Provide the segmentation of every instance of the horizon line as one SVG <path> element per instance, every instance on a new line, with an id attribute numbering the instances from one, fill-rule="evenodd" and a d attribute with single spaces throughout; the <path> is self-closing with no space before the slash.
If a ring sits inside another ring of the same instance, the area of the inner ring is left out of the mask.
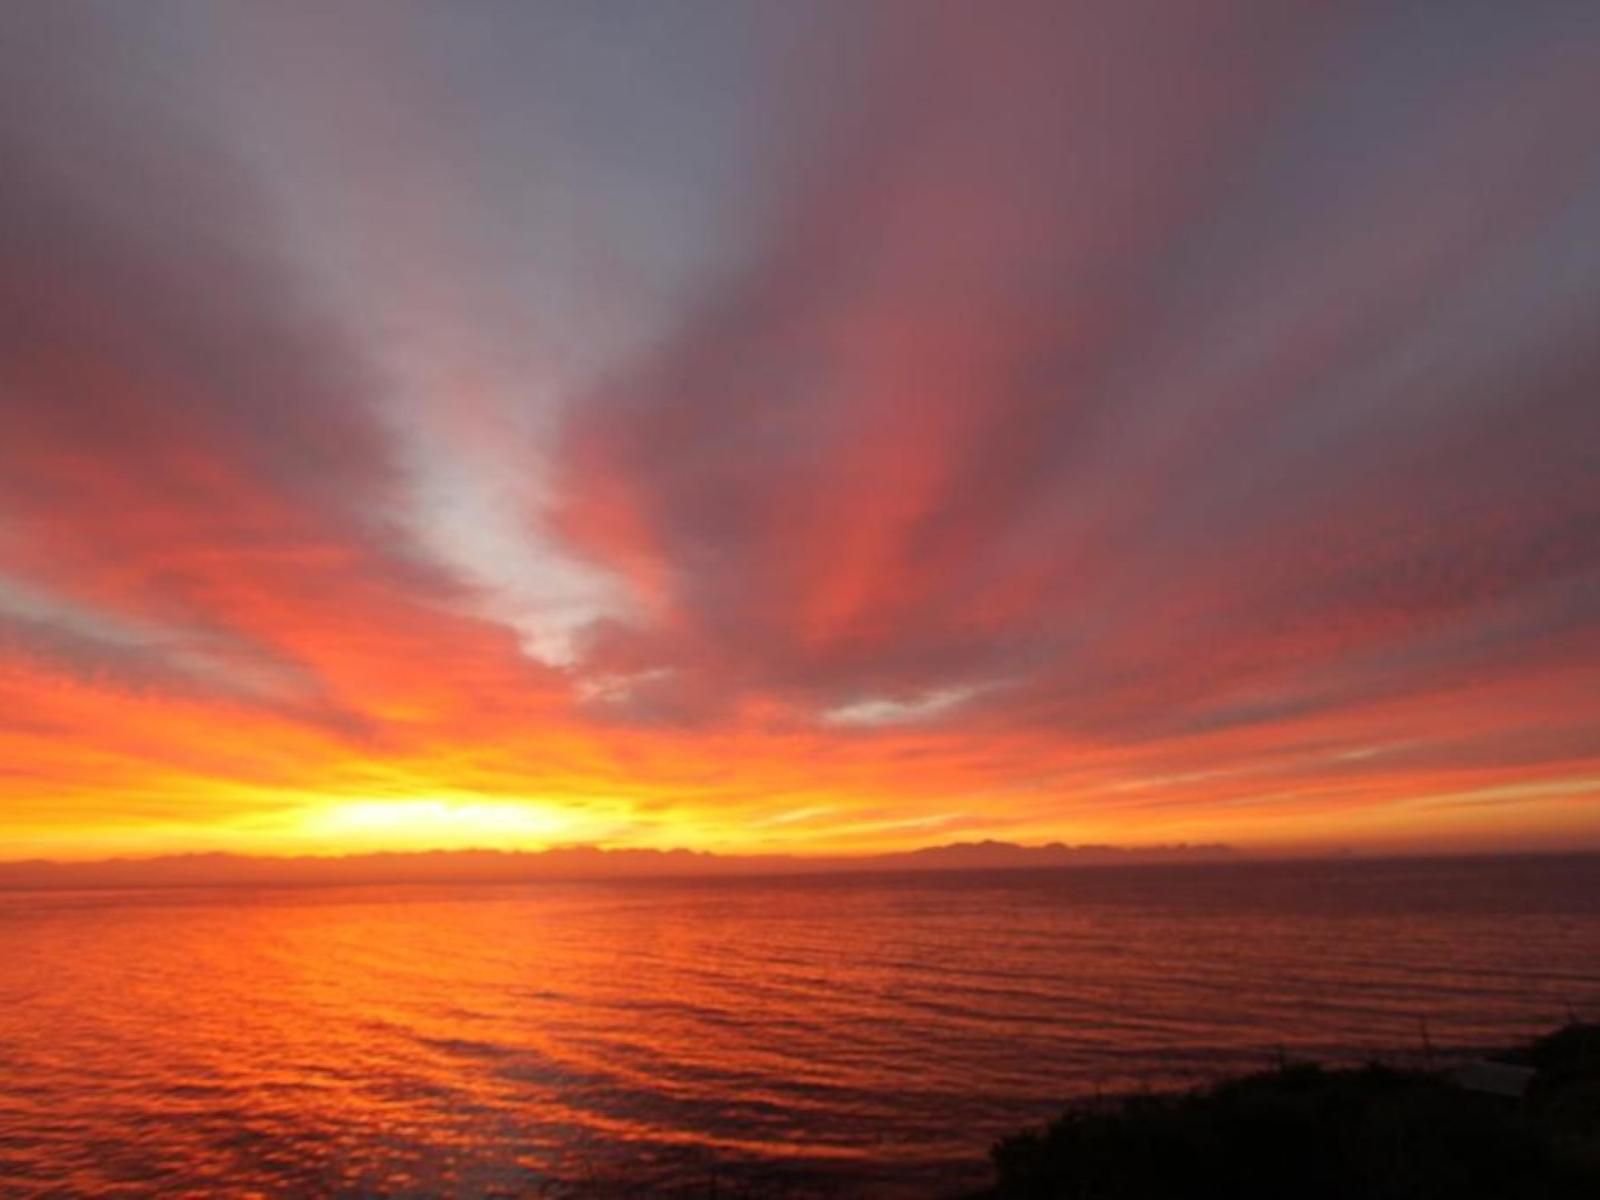
<path id="1" fill-rule="evenodd" d="M 709 851 L 580 845 L 531 850 L 494 848 L 384 851 L 324 856 L 241 855 L 226 851 L 197 851 L 143 858 L 113 858 L 89 861 L 31 860 L 0 861 L 0 892 L 192 889 L 210 887 L 308 887 L 457 885 L 749 879 L 857 874 L 967 874 L 998 871 L 1087 870 L 1117 868 L 1264 866 L 1295 863 L 1384 862 L 1581 857 L 1600 855 L 1600 846 L 1488 850 L 1474 849 L 1384 850 L 1341 847 L 1300 853 L 1244 850 L 1218 843 L 1135 846 L 1049 843 L 1032 846 L 992 841 L 929 846 L 913 850 L 856 855 L 808 856 L 778 853 L 763 855 L 720 855 Z M 506 860 L 529 860 L 573 850 L 605 855 L 639 855 L 656 861 L 682 855 L 715 862 L 734 869 L 643 871 L 583 871 L 542 875 L 449 874 L 355 874 L 345 878 L 272 873 L 272 867 L 326 870 L 357 864 L 399 866 L 423 860 L 448 868 L 450 861 L 491 855 Z M 263 871 L 255 876 L 137 876 L 138 869 L 201 863 Z M 988 862 L 960 857 L 963 850 L 1000 856 Z M 943 860 L 918 857 L 931 852 L 952 852 Z M 106 877 L 107 868 L 135 874 Z M 14 877 L 30 870 L 42 877 Z"/>

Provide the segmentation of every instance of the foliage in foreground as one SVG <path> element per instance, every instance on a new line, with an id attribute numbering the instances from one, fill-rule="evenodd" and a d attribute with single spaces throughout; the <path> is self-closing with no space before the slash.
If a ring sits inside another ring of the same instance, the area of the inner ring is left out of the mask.
<path id="1" fill-rule="evenodd" d="M 1046 1129 L 1005 1138 L 990 1151 L 998 1182 L 989 1195 L 996 1200 L 1168 1200 L 1172 1198 L 1429 1200 L 1593 1200 L 1600 1195 L 1600 1025 L 1572 1025 L 1502 1057 L 1538 1069 L 1526 1097 L 1516 1100 L 1470 1092 L 1453 1085 L 1447 1074 L 1372 1066 L 1338 1071 L 1303 1065 L 1232 1080 L 1198 1092 L 1134 1097 L 1073 1107 Z"/>

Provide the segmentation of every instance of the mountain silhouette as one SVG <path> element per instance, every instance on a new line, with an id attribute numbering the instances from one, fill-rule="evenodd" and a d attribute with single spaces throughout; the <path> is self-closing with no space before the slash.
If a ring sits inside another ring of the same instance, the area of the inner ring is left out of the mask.
<path id="1" fill-rule="evenodd" d="M 467 850 L 378 853 L 336 857 L 263 857 L 208 853 L 82 862 L 29 861 L 0 863 L 0 889 L 138 888 L 158 886 L 307 885 L 452 882 L 514 883 L 527 881 L 632 878 L 684 878 L 839 873 L 986 870 L 1222 859 L 1234 856 L 1234 850 L 1221 844 L 1130 847 L 1052 843 L 1030 847 L 997 840 L 935 846 L 906 852 L 858 856 L 722 855 L 696 851 L 566 846 L 540 851 Z"/>

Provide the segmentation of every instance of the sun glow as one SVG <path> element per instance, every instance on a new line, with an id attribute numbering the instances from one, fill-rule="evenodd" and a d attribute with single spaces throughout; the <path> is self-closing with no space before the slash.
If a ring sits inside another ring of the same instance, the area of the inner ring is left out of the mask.
<path id="1" fill-rule="evenodd" d="M 490 801 L 477 799 L 426 798 L 399 800 L 360 800 L 333 804 L 307 817 L 303 829 L 308 838 L 350 849 L 449 849 L 490 846 L 541 849 L 555 842 L 590 836 L 594 833 L 570 811 L 537 802 Z"/>
<path id="2" fill-rule="evenodd" d="M 0 4 L 0 305 L 0 828 L 0 861 L 202 854 L 283 857 L 567 845 L 833 856 L 978 840 L 1390 850 L 1600 846 L 1600 613 L 1592 308 L 1600 270 L 1590 195 L 1600 63 L 1590 5 L 1493 5 L 1466 30 L 1410 12 L 1257 27 L 1246 4 L 1167 5 L 1107 22 L 1054 5 L 749 5 L 638 26 L 598 5 L 427 5 Z M 525 69 L 558 43 L 560 72 Z"/>

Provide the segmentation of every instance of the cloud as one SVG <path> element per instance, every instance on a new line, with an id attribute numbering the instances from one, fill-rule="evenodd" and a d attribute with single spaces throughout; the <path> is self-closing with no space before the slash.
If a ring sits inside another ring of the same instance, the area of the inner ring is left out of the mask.
<path id="1" fill-rule="evenodd" d="M 900 28 L 893 71 L 841 104 L 854 114 L 814 167 L 814 186 L 775 215 L 766 251 L 681 333 L 572 412 L 566 529 L 598 558 L 633 578 L 656 617 L 626 635 L 636 667 L 659 661 L 716 678 L 707 695 L 775 690 L 812 712 L 833 711 L 859 693 L 936 691 L 1002 673 L 1033 677 L 1032 708 L 1090 728 L 1128 701 L 1147 713 L 1298 668 L 1328 671 L 1588 570 L 1597 560 L 1589 452 L 1596 428 L 1578 313 L 1594 296 L 1592 271 L 1571 287 L 1551 274 L 1572 207 L 1595 185 L 1568 166 L 1593 139 L 1575 113 L 1594 88 L 1558 34 L 1485 21 L 1434 46 L 1420 79 L 1413 60 L 1435 29 L 1405 16 L 1375 27 L 1295 29 L 1171 10 L 1089 20 L 1017 5 L 995 29 Z M 1367 89 L 1397 91 L 1402 141 Z M 1528 327 L 1530 296 L 1556 320 Z M 1028 703 L 1025 688 L 994 696 L 994 705 Z"/>
<path id="2" fill-rule="evenodd" d="M 319 804 L 567 805 L 588 827 L 642 840 L 886 845 L 944 828 L 1040 837 L 1328 837 L 1339 822 L 1401 820 L 1412 796 L 1593 776 L 1600 548 L 1600 363 L 1590 342 L 1600 284 L 1597 19 L 1577 6 L 1351 9 L 1256 3 L 1067 5 L 1019 0 L 978 14 L 963 5 L 706 6 L 690 19 L 381 5 L 339 14 L 157 4 L 143 12 L 65 3 L 6 14 L 0 95 L 0 694 L 31 713 L 0 733 L 37 822 L 55 795 L 94 823 L 148 791 L 204 829 Z"/>

